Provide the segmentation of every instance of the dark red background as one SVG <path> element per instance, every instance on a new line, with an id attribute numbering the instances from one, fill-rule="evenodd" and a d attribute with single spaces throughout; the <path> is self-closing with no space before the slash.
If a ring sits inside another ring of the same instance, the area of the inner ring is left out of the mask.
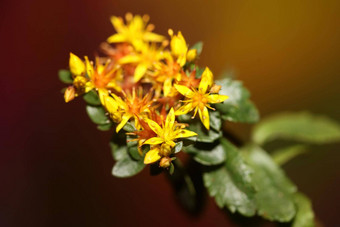
<path id="1" fill-rule="evenodd" d="M 80 99 L 68 104 L 64 103 L 60 90 L 64 86 L 57 78 L 58 69 L 67 67 L 69 51 L 81 55 L 93 55 L 100 43 L 113 33 L 109 20 L 110 15 L 123 15 L 128 12 L 149 14 L 159 33 L 166 34 L 167 29 L 181 30 L 190 44 L 203 39 L 205 46 L 200 62 L 202 66 L 209 65 L 216 75 L 227 69 L 232 69 L 251 91 L 255 102 L 264 116 L 274 112 L 286 110 L 307 110 L 328 115 L 340 122 L 339 106 L 340 56 L 339 1 L 203 1 L 107 1 L 55 1 L 29 0 L 5 1 L 0 2 L 1 76 L 1 90 L 0 226 L 128 226 L 132 225 L 169 226 L 175 224 L 181 226 L 232 226 L 237 225 L 220 211 L 211 199 L 207 201 L 207 205 L 200 217 L 189 217 L 178 205 L 164 176 L 150 177 L 145 169 L 140 175 L 129 179 L 118 179 L 111 176 L 113 162 L 108 145 L 110 133 L 99 132 L 86 116 L 83 103 Z M 308 155 L 299 158 L 285 166 L 289 175 L 304 193 L 312 198 L 318 219 L 327 226 L 339 226 L 338 213 L 340 201 L 339 192 L 339 143 L 314 150 Z M 250 126 L 227 124 L 235 133 L 244 139 L 248 138 Z"/>

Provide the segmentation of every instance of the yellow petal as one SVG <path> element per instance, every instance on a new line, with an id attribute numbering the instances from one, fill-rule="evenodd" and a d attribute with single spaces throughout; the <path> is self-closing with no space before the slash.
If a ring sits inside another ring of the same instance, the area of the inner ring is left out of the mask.
<path id="1" fill-rule="evenodd" d="M 182 67 L 185 65 L 186 61 L 186 55 L 184 54 L 182 55 L 180 55 L 177 60 L 177 63 Z"/>
<path id="2" fill-rule="evenodd" d="M 163 130 L 159 125 L 159 124 L 152 120 L 148 119 L 146 119 L 147 122 L 149 126 L 157 135 L 162 136 L 163 134 Z"/>
<path id="3" fill-rule="evenodd" d="M 175 111 L 175 115 L 181 115 L 186 114 L 192 110 L 193 108 L 192 103 L 188 103 L 182 106 L 178 109 Z"/>
<path id="4" fill-rule="evenodd" d="M 85 56 L 85 60 L 86 72 L 89 78 L 92 79 L 92 76 L 94 73 L 93 65 L 91 64 L 87 56 Z"/>
<path id="5" fill-rule="evenodd" d="M 174 86 L 178 92 L 182 94 L 184 96 L 189 97 L 187 98 L 192 98 L 194 96 L 194 92 L 192 90 L 185 86 L 184 85 L 174 84 Z"/>
<path id="6" fill-rule="evenodd" d="M 136 63 L 141 61 L 141 60 L 140 56 L 136 55 L 127 55 L 122 58 L 118 60 L 120 61 L 117 63 L 121 64 Z"/>
<path id="7" fill-rule="evenodd" d="M 111 35 L 107 40 L 108 43 L 116 43 L 125 42 L 127 41 L 126 37 L 122 34 L 116 33 L 118 34 Z"/>
<path id="8" fill-rule="evenodd" d="M 128 114 L 124 114 L 122 117 L 122 118 L 121 122 L 117 125 L 116 130 L 117 133 L 121 130 L 128 121 L 132 116 Z"/>
<path id="9" fill-rule="evenodd" d="M 156 145 L 159 144 L 163 143 L 165 141 L 161 138 L 159 137 L 153 137 L 149 139 L 144 142 L 144 144 Z"/>
<path id="10" fill-rule="evenodd" d="M 175 138 L 184 138 L 188 137 L 197 136 L 197 132 L 196 134 L 195 132 L 183 129 L 181 129 L 178 133 Z"/>
<path id="11" fill-rule="evenodd" d="M 209 120 L 210 122 L 209 117 L 209 113 L 207 108 L 205 107 L 204 106 L 203 111 L 203 113 L 200 108 L 199 110 L 199 115 L 202 122 L 205 127 L 205 128 L 209 130 L 210 127 Z"/>
<path id="12" fill-rule="evenodd" d="M 167 77 L 165 81 L 164 80 L 163 88 L 163 92 L 165 97 L 167 97 L 171 91 L 172 87 L 172 79 L 171 77 Z"/>
<path id="13" fill-rule="evenodd" d="M 157 147 L 153 149 L 148 151 L 145 156 L 144 160 L 144 164 L 150 164 L 155 162 L 159 160 L 162 157 L 159 154 L 159 148 Z"/>
<path id="14" fill-rule="evenodd" d="M 76 76 L 79 76 L 85 73 L 85 65 L 83 61 L 78 57 L 72 53 L 70 53 L 69 65 L 71 73 Z"/>
<path id="15" fill-rule="evenodd" d="M 165 125 L 165 127 L 164 128 L 169 131 L 170 130 L 172 130 L 174 125 L 175 119 L 175 115 L 174 110 L 175 109 L 171 108 L 166 118 Z"/>
<path id="16" fill-rule="evenodd" d="M 112 114 L 116 112 L 117 112 L 118 108 L 118 104 L 117 103 L 113 98 L 109 96 L 105 96 L 104 99 L 104 104 L 103 104 L 104 106 L 110 114 Z"/>
<path id="17" fill-rule="evenodd" d="M 147 70 L 148 66 L 145 64 L 141 63 L 140 65 L 139 63 L 135 70 L 134 75 L 134 81 L 137 82 L 144 76 Z"/>
<path id="18" fill-rule="evenodd" d="M 117 32 L 119 33 L 124 31 L 125 30 L 125 26 L 123 21 L 122 18 L 113 16 L 110 19 L 112 24 Z"/>
<path id="19" fill-rule="evenodd" d="M 201 81 L 199 85 L 199 89 L 201 92 L 202 93 L 206 93 L 209 86 L 210 87 L 213 83 L 213 75 L 209 68 L 207 66 L 202 74 Z"/>
<path id="20" fill-rule="evenodd" d="M 89 81 L 85 83 L 85 93 L 86 93 L 90 91 L 95 88 L 94 84 L 91 82 L 93 81 Z"/>
<path id="21" fill-rule="evenodd" d="M 108 97 L 108 91 L 105 89 L 102 88 L 98 89 L 98 95 L 102 104 L 104 105 L 104 99 L 107 95 Z"/>
<path id="22" fill-rule="evenodd" d="M 145 32 L 143 36 L 144 41 L 156 42 L 160 42 L 164 40 L 165 38 L 164 36 L 156 34 L 156 33 L 149 32 Z"/>
<path id="23" fill-rule="evenodd" d="M 208 96 L 207 99 L 208 99 L 208 103 L 219 103 L 223 102 L 230 97 L 227 97 L 229 96 L 216 94 L 212 94 Z"/>

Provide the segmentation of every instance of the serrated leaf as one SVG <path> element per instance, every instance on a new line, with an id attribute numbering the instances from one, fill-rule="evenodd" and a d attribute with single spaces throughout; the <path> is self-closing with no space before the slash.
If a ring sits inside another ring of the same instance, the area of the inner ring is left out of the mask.
<path id="1" fill-rule="evenodd" d="M 222 103 L 216 104 L 216 109 L 220 112 L 223 119 L 235 122 L 253 123 L 258 121 L 259 117 L 258 111 L 254 104 L 249 100 L 250 94 L 248 90 L 242 85 L 242 82 L 228 78 L 223 79 L 215 81 L 216 85 L 221 85 L 221 89 L 219 94 L 229 96 L 229 98 Z"/>
<path id="2" fill-rule="evenodd" d="M 255 146 L 250 146 L 245 148 L 247 160 L 254 171 L 253 174 L 253 182 L 256 187 L 257 191 L 255 195 L 256 203 L 258 207 L 258 214 L 267 219 L 272 221 L 287 222 L 292 220 L 296 213 L 296 210 L 294 202 L 294 194 L 296 191 L 296 187 L 285 175 L 282 169 L 278 166 L 276 164 L 267 153 L 260 148 Z"/>
<path id="3" fill-rule="evenodd" d="M 275 151 L 271 154 L 272 158 L 277 164 L 281 166 L 283 165 L 295 157 L 306 152 L 307 150 L 307 146 L 303 145 L 292 145 L 294 146 L 290 146 L 279 149 Z"/>
<path id="4" fill-rule="evenodd" d="M 227 156 L 226 164 L 218 168 L 212 169 L 204 173 L 203 177 L 205 186 L 208 188 L 209 194 L 215 198 L 217 204 L 220 208 L 227 207 L 232 212 L 238 212 L 246 216 L 253 216 L 256 211 L 256 206 L 254 198 L 255 189 L 254 191 L 251 174 L 253 172 L 245 162 L 238 149 L 225 139 L 221 139 L 221 143 Z"/>
<path id="5" fill-rule="evenodd" d="M 226 159 L 226 154 L 221 144 L 217 142 L 218 143 L 196 143 L 195 146 L 191 146 L 187 147 L 185 151 L 193 155 L 194 160 L 204 165 L 210 166 L 213 165 L 217 165 L 223 163 Z"/>
<path id="6" fill-rule="evenodd" d="M 314 213 L 312 209 L 312 206 L 310 201 L 306 196 L 301 193 L 296 193 L 295 196 L 295 202 L 297 207 L 297 211 L 296 215 L 292 224 L 292 227 L 313 227 L 315 226 L 314 217 Z"/>
<path id="7" fill-rule="evenodd" d="M 129 177 L 135 175 L 141 171 L 142 171 L 145 166 L 142 159 L 137 161 L 138 160 L 135 160 L 129 155 L 127 146 L 119 146 L 112 142 L 110 144 L 112 153 L 115 160 L 117 161 L 114 166 L 112 170 L 112 174 L 117 177 L 122 177 L 120 178 Z"/>
<path id="8" fill-rule="evenodd" d="M 93 90 L 92 90 L 87 93 L 83 95 L 83 99 L 90 105 L 94 105 L 96 106 L 101 105 L 101 104 L 98 94 Z"/>
<path id="9" fill-rule="evenodd" d="M 340 141 L 340 125 L 336 122 L 328 118 L 323 116 L 313 115 L 306 112 L 290 113 L 286 112 L 288 113 L 283 113 L 272 116 L 265 119 L 255 127 L 252 135 L 253 141 L 259 144 L 263 144 L 270 141 L 277 139 L 291 140 L 308 143 L 317 144 L 322 144 Z"/>
<path id="10" fill-rule="evenodd" d="M 72 84 L 73 82 L 73 80 L 71 72 L 68 70 L 67 70 L 62 69 L 58 71 L 58 75 L 60 80 L 64 83 L 68 84 Z"/>
<path id="11" fill-rule="evenodd" d="M 201 53 L 203 49 L 203 42 L 201 41 L 196 43 L 189 49 L 196 49 L 197 51 L 197 55 L 198 57 Z"/>
<path id="12" fill-rule="evenodd" d="M 110 121 L 108 117 L 104 108 L 103 107 L 89 106 L 90 105 L 86 106 L 86 110 L 88 115 L 92 121 L 93 122 L 97 124 L 102 125 L 109 123 Z"/>

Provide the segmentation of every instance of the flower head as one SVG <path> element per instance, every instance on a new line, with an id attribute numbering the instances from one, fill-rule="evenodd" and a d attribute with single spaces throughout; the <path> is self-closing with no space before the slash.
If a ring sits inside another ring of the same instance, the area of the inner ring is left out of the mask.
<path id="1" fill-rule="evenodd" d="M 126 25 L 121 17 L 114 17 L 116 16 L 111 17 L 111 21 L 117 33 L 109 37 L 107 40 L 110 43 L 119 43 L 126 42 L 132 44 L 138 51 L 145 42 L 162 42 L 164 39 L 164 37 L 151 31 L 155 28 L 152 24 L 147 25 L 149 18 L 146 14 L 142 18 L 139 14 L 134 16 L 130 13 L 127 13 L 125 17 L 127 22 Z"/>
<path id="2" fill-rule="evenodd" d="M 147 122 L 150 128 L 155 132 L 157 136 L 149 139 L 144 142 L 144 144 L 149 144 L 153 146 L 151 150 L 145 155 L 144 163 L 147 164 L 158 161 L 162 156 L 169 156 L 171 153 L 171 149 L 176 145 L 175 140 L 181 138 L 191 137 L 197 135 L 197 133 L 184 129 L 185 126 L 183 124 L 179 124 L 175 122 L 175 115 L 174 110 L 175 109 L 171 108 L 167 116 L 164 124 L 162 124 L 162 127 L 157 123 L 155 121 L 148 119 Z"/>
<path id="3" fill-rule="evenodd" d="M 219 103 L 222 102 L 228 98 L 228 96 L 216 94 L 211 94 L 209 91 L 213 84 L 213 75 L 207 66 L 202 75 L 202 77 L 197 90 L 195 87 L 188 88 L 187 86 L 176 84 L 174 86 L 182 95 L 187 98 L 182 102 L 186 103 L 178 109 L 175 114 L 180 115 L 185 114 L 195 109 L 194 118 L 197 112 L 198 112 L 201 120 L 205 127 L 209 130 L 210 126 L 209 121 L 209 115 L 208 108 L 213 109 L 209 104 Z"/>

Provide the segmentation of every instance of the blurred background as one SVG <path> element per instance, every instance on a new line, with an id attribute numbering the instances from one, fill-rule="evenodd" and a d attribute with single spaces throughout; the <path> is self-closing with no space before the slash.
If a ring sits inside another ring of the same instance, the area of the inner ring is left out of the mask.
<path id="1" fill-rule="evenodd" d="M 181 30 L 189 45 L 202 40 L 204 48 L 199 62 L 201 66 L 209 66 L 216 76 L 226 71 L 233 71 L 252 93 L 252 99 L 257 105 L 263 117 L 279 111 L 309 110 L 314 113 L 325 114 L 340 122 L 340 42 L 340 1 L 334 0 L 279 1 L 267 0 L 249 1 L 203 0 L 188 1 L 182 0 L 163 1 L 149 0 L 127 1 L 119 0 L 85 1 L 2 0 L 0 4 L 1 92 L 0 193 L 0 226 L 171 226 L 175 223 L 179 226 L 241 226 L 217 208 L 213 200 L 207 198 L 205 207 L 199 217 L 191 217 L 183 211 L 174 198 L 172 190 L 164 176 L 150 177 L 147 169 L 137 176 L 129 179 L 117 179 L 110 175 L 113 162 L 108 145 L 111 133 L 98 131 L 93 123 L 88 118 L 81 98 L 65 105 L 60 90 L 65 86 L 58 80 L 57 71 L 61 68 L 67 68 L 70 50 L 80 56 L 87 55 L 92 56 L 98 49 L 99 44 L 114 32 L 109 20 L 110 15 L 122 16 L 127 12 L 150 15 L 152 23 L 156 25 L 156 32 L 166 35 L 168 29 Z M 317 217 L 324 226 L 339 226 L 340 194 L 339 143 L 318 148 L 284 166 L 287 173 L 304 193 L 311 197 Z M 233 132 L 244 140 L 248 138 L 252 125 L 226 124 Z"/>

